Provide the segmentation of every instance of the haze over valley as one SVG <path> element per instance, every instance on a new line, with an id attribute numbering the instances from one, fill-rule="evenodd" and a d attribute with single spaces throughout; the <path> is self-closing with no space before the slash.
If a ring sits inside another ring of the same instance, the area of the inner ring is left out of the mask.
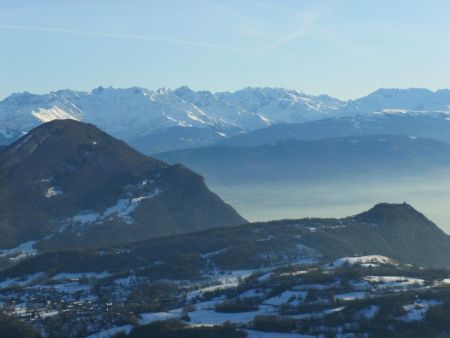
<path id="1" fill-rule="evenodd" d="M 172 163 L 181 163 L 204 176 L 208 185 L 248 219 L 255 221 L 316 216 L 329 217 L 353 214 L 381 201 L 401 202 L 405 200 L 419 207 L 446 231 L 450 230 L 448 209 L 443 207 L 450 200 L 446 172 L 450 163 L 450 122 L 447 117 L 449 113 L 450 95 L 448 90 L 432 91 L 424 89 L 382 89 L 354 101 L 343 101 L 326 96 L 314 96 L 280 88 L 248 88 L 234 92 L 213 93 L 208 91 L 194 91 L 185 86 L 175 90 L 165 89 L 154 91 L 138 88 L 122 89 L 98 88 L 90 92 L 63 90 L 45 95 L 15 94 L 0 102 L 0 111 L 4 111 L 1 131 L 4 144 L 10 143 L 33 127 L 53 119 L 67 118 L 94 123 L 143 152 Z"/>

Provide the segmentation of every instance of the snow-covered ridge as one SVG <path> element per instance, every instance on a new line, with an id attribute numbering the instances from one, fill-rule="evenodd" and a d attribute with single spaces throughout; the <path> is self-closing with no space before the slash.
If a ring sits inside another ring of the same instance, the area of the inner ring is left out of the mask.
<path id="1" fill-rule="evenodd" d="M 135 87 L 126 89 L 104 88 L 100 87 L 89 92 L 82 92 L 63 90 L 43 95 L 36 95 L 28 93 L 14 94 L 0 102 L 0 133 L 7 138 L 26 132 L 40 124 L 56 119 L 73 119 L 92 123 L 114 135 L 125 139 L 141 136 L 149 132 L 176 126 L 201 128 L 214 126 L 221 130 L 232 127 L 247 131 L 267 126 L 275 122 L 300 122 L 322 118 L 328 115 L 328 111 L 334 111 L 342 105 L 341 101 L 325 96 L 314 96 L 279 88 L 247 88 L 231 93 L 213 93 L 206 91 L 194 91 L 185 86 L 174 90 L 164 88 L 154 91 Z"/>
<path id="2" fill-rule="evenodd" d="M 450 90 L 442 90 L 434 92 L 424 89 L 409 89 L 401 90 L 381 89 L 365 97 L 356 100 L 344 101 L 325 95 L 314 96 L 293 90 L 281 88 L 246 88 L 232 92 L 195 91 L 185 86 L 174 90 L 163 88 L 154 91 L 143 88 L 134 87 L 125 89 L 100 87 L 88 92 L 62 90 L 41 95 L 27 93 L 13 94 L 0 102 L 0 138 L 3 143 L 15 140 L 40 124 L 56 119 L 72 119 L 93 124 L 115 137 L 122 139 L 142 151 L 150 153 L 208 145 L 229 137 L 279 123 L 300 123 L 330 118 L 371 114 L 380 115 L 397 115 L 450 114 Z M 152 140 L 147 139 L 165 132 L 168 134 L 161 143 L 171 140 L 169 145 L 155 146 Z"/>

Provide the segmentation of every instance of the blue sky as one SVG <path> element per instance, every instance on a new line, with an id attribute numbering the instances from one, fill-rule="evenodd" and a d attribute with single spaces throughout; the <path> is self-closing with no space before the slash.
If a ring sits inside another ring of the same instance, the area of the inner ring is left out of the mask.
<path id="1" fill-rule="evenodd" d="M 119 0 L 2 0 L 0 4 L 0 99 L 14 92 L 27 91 L 41 93 L 64 88 L 89 90 L 100 85 L 120 87 L 139 86 L 154 89 L 165 86 L 171 88 L 187 85 L 195 89 L 208 89 L 213 91 L 234 90 L 248 86 L 269 86 L 286 87 L 313 94 L 325 93 L 344 99 L 361 97 L 380 87 L 426 87 L 431 89 L 450 88 L 450 1 L 446 0 L 243 0 L 163 0 L 159 1 Z"/>

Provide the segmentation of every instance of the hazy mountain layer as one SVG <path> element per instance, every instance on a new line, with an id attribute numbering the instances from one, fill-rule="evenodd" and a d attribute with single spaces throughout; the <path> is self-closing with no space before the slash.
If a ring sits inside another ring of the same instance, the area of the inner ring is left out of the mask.
<path id="1" fill-rule="evenodd" d="M 233 136 L 219 143 L 223 144 L 237 146 L 253 146 L 274 143 L 279 141 L 291 139 L 304 140 L 318 140 L 329 137 L 340 137 L 364 135 L 375 135 L 379 134 L 392 135 L 401 135 L 434 139 L 450 144 L 450 121 L 447 114 L 430 112 L 425 114 L 423 113 L 377 113 L 337 118 L 331 118 L 315 121 L 297 124 L 279 124 L 256 130 L 244 134 Z"/>
<path id="2" fill-rule="evenodd" d="M 322 179 L 326 180 L 349 177 L 356 175 L 365 177 L 394 174 L 400 176 L 404 174 L 417 174 L 433 168 L 450 168 L 450 146 L 438 141 L 407 136 L 387 135 L 367 135 L 361 136 L 344 137 L 305 141 L 301 140 L 287 140 L 274 143 L 250 147 L 220 146 L 214 146 L 163 153 L 155 155 L 160 159 L 172 163 L 180 163 L 205 176 L 209 182 L 216 184 L 271 183 L 284 181 L 300 183 Z"/>

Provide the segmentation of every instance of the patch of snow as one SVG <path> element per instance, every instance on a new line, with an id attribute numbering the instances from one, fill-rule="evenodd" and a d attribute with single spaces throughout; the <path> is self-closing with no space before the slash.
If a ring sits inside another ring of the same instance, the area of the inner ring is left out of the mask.
<path id="1" fill-rule="evenodd" d="M 235 288 L 239 285 L 240 281 L 254 274 L 257 270 L 235 270 L 231 271 L 227 271 L 226 273 L 218 273 L 216 270 L 213 275 L 208 275 L 208 277 L 212 279 L 212 283 L 204 287 L 194 291 L 187 293 L 187 300 L 190 301 L 197 297 L 201 297 L 204 293 L 211 292 L 219 290 L 223 290 L 231 288 Z"/>
<path id="2" fill-rule="evenodd" d="M 437 300 L 419 300 L 414 303 L 403 306 L 403 309 L 408 312 L 407 313 L 406 315 L 398 319 L 400 320 L 408 322 L 416 321 L 420 321 L 423 320 L 426 314 L 430 307 L 442 304 L 444 302 Z"/>
<path id="3" fill-rule="evenodd" d="M 28 276 L 24 278 L 9 278 L 1 282 L 0 283 L 0 289 L 9 288 L 14 286 L 23 287 L 28 286 L 40 280 L 47 278 L 47 275 L 43 272 L 39 272 Z"/>
<path id="4" fill-rule="evenodd" d="M 260 282 L 265 282 L 269 280 L 274 274 L 273 272 L 268 272 L 270 273 L 266 273 L 258 277 L 257 280 Z"/>
<path id="5" fill-rule="evenodd" d="M 227 248 L 223 248 L 225 249 L 220 249 L 213 252 L 211 252 L 204 254 L 201 255 L 202 258 L 207 259 L 221 254 L 226 252 L 229 249 Z"/>
<path id="6" fill-rule="evenodd" d="M 352 286 L 353 289 L 358 290 L 368 290 L 372 289 L 372 283 L 371 285 L 368 281 L 362 280 L 352 280 L 348 283 Z"/>
<path id="7" fill-rule="evenodd" d="M 281 273 L 280 276 L 281 277 L 293 277 L 306 274 L 309 272 L 306 270 L 299 270 L 297 271 Z"/>
<path id="8" fill-rule="evenodd" d="M 135 284 L 137 280 L 137 279 L 135 275 L 132 275 L 122 278 L 115 279 L 114 282 L 116 285 L 124 287 L 128 287 Z"/>
<path id="9" fill-rule="evenodd" d="M 123 333 L 128 334 L 130 333 L 133 327 L 131 325 L 127 324 L 128 325 L 119 326 L 115 326 L 97 333 L 90 335 L 85 338 L 109 338 L 114 336 L 119 333 Z"/>
<path id="10" fill-rule="evenodd" d="M 375 318 L 375 317 L 378 313 L 380 309 L 380 306 L 378 305 L 371 305 L 359 311 L 355 314 L 355 318 L 358 319 L 366 319 L 371 320 Z"/>
<path id="11" fill-rule="evenodd" d="M 157 188 L 150 193 L 146 195 L 138 197 L 131 198 L 127 198 L 119 199 L 116 204 L 108 208 L 102 213 L 89 212 L 89 211 L 82 212 L 72 217 L 71 220 L 76 223 L 87 224 L 104 221 L 112 217 L 116 216 L 124 220 L 126 223 L 131 224 L 133 223 L 133 219 L 131 215 L 140 204 L 145 200 L 149 199 L 154 198 L 160 194 L 161 190 Z"/>
<path id="12" fill-rule="evenodd" d="M 188 110 L 187 114 L 190 119 L 196 121 L 196 122 L 200 122 L 202 124 L 209 124 L 206 122 L 198 116 L 189 111 Z"/>
<path id="13" fill-rule="evenodd" d="M 52 121 L 58 119 L 69 119 L 78 120 L 76 117 L 60 108 L 61 107 L 54 106 L 52 107 L 47 109 L 43 108 L 39 108 L 36 110 L 32 110 L 32 115 L 37 118 L 40 122 L 44 123 Z"/>
<path id="14" fill-rule="evenodd" d="M 53 311 L 45 311 L 39 312 L 39 316 L 42 318 L 44 318 L 53 317 L 59 314 L 59 311 L 55 310 L 51 310 Z"/>
<path id="15" fill-rule="evenodd" d="M 207 310 L 200 310 L 189 313 L 190 319 L 190 323 L 194 324 L 211 325 L 221 325 L 226 322 L 239 323 L 245 324 L 253 321 L 254 317 L 258 315 L 269 314 L 273 314 L 273 310 L 271 306 L 260 306 L 258 310 L 254 311 L 238 313 L 221 313 L 213 311 Z"/>
<path id="16" fill-rule="evenodd" d="M 33 247 L 36 243 L 36 241 L 28 241 L 24 243 L 23 243 L 16 247 L 11 249 L 8 249 L 0 250 L 0 257 L 6 258 L 12 261 L 17 262 L 26 258 L 32 256 L 36 255 L 39 252 Z"/>
<path id="17" fill-rule="evenodd" d="M 68 283 L 53 284 L 43 285 L 35 285 L 31 287 L 31 289 L 44 290 L 53 290 L 57 292 L 64 293 L 72 294 L 79 293 L 86 293 L 90 292 L 91 289 L 89 285 L 85 284 L 80 284 L 77 282 L 70 282 Z"/>
<path id="18" fill-rule="evenodd" d="M 140 315 L 139 323 L 140 325 L 144 325 L 149 324 L 156 321 L 160 321 L 179 318 L 181 315 L 181 309 L 176 309 L 168 312 L 166 312 L 144 313 Z"/>
<path id="19" fill-rule="evenodd" d="M 206 287 L 200 289 L 195 291 L 189 292 L 187 296 L 187 300 L 189 301 L 197 297 L 201 297 L 204 293 L 213 292 L 219 290 L 225 290 L 231 288 L 235 288 L 240 284 L 237 282 L 230 282 L 232 283 L 223 284 L 219 284 Z"/>
<path id="20" fill-rule="evenodd" d="M 197 303 L 194 304 L 196 310 L 215 310 L 216 305 L 222 303 L 225 299 L 225 297 L 221 296 L 220 297 L 216 297 L 213 299 L 209 301 L 205 301 Z"/>
<path id="21" fill-rule="evenodd" d="M 350 257 L 345 257 L 338 259 L 332 263 L 330 263 L 325 267 L 330 268 L 338 268 L 343 266 L 348 265 L 352 266 L 358 264 L 360 265 L 367 264 L 366 267 L 370 266 L 370 264 L 397 265 L 395 261 L 388 257 L 380 255 L 368 255 L 364 256 Z"/>
<path id="22" fill-rule="evenodd" d="M 383 114 L 384 113 L 391 114 L 405 114 L 411 112 L 411 110 L 403 109 L 382 109 Z"/>
<path id="23" fill-rule="evenodd" d="M 361 299 L 365 299 L 367 295 L 366 294 L 365 292 L 349 292 L 347 293 L 343 293 L 334 295 L 335 300 L 345 301 L 349 301 Z"/>
<path id="24" fill-rule="evenodd" d="M 61 195 L 64 193 L 59 188 L 55 187 L 51 187 L 46 191 L 45 196 L 47 198 L 55 197 L 56 196 Z"/>
<path id="25" fill-rule="evenodd" d="M 373 284 L 374 289 L 398 288 L 401 289 L 405 289 L 409 288 L 413 286 L 421 286 L 425 283 L 423 279 L 415 278 L 400 276 L 367 276 L 363 279 Z"/>
<path id="26" fill-rule="evenodd" d="M 88 223 L 92 223 L 100 219 L 101 219 L 101 214 L 97 213 L 82 212 L 74 216 L 71 220 L 75 222 L 84 224 Z"/>
<path id="27" fill-rule="evenodd" d="M 77 281 L 83 278 L 92 279 L 98 279 L 105 278 L 111 276 L 110 272 L 105 271 L 103 272 L 94 272 L 72 273 L 59 273 L 49 279 L 56 281 L 66 280 Z"/>

